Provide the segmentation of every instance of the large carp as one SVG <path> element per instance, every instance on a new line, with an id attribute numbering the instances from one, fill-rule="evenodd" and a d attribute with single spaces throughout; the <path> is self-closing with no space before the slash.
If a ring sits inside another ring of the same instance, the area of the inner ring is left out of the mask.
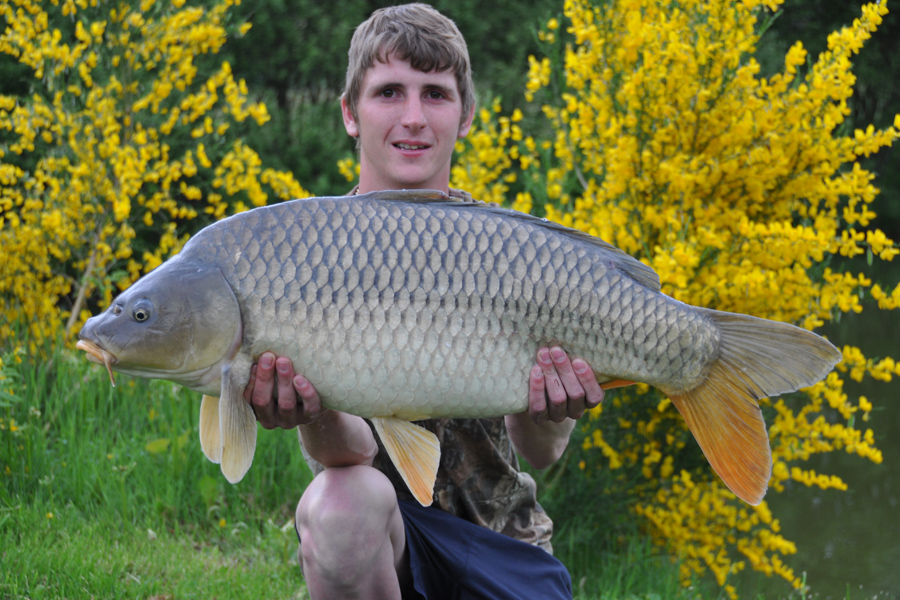
<path id="1" fill-rule="evenodd" d="M 202 229 L 177 254 L 122 293 L 105 312 L 88 320 L 77 344 L 93 360 L 125 374 L 170 380 L 203 393 L 199 424 L 202 449 L 232 483 L 241 480 L 253 460 L 257 429 L 253 412 L 242 396 L 253 362 L 267 349 L 288 358 L 313 383 L 326 407 L 369 418 L 408 485 L 423 505 L 430 503 L 440 452 L 435 436 L 409 421 L 432 417 L 490 417 L 526 411 L 529 374 L 537 348 L 555 344 L 591 363 L 599 381 L 608 387 L 620 381 L 648 383 L 664 392 L 679 410 L 715 471 L 735 494 L 752 505 L 765 495 L 772 466 L 769 441 L 757 399 L 811 385 L 827 375 L 842 355 L 825 339 L 792 325 L 686 305 L 662 294 L 658 277 L 649 267 L 601 240 L 541 219 L 509 210 L 456 201 L 438 192 L 407 191 L 296 200 L 235 215 Z"/>

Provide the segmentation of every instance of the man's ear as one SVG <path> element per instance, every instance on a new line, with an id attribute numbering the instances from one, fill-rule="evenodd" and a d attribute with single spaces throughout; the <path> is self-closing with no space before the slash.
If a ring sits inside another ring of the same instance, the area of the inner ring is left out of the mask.
<path id="1" fill-rule="evenodd" d="M 466 137 L 470 130 L 473 121 L 475 110 L 475 105 L 474 103 L 464 121 L 462 121 L 459 128 L 458 137 L 460 139 Z"/>
<path id="2" fill-rule="evenodd" d="M 359 137 L 359 129 L 357 121 L 350 108 L 347 100 L 346 93 L 341 98 L 341 107 L 344 125 L 348 135 L 355 138 Z"/>

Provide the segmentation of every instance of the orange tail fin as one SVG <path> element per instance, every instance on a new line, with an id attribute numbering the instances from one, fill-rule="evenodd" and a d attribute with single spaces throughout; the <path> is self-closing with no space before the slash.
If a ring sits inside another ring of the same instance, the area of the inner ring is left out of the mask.
<path id="1" fill-rule="evenodd" d="M 724 482 L 738 497 L 753 505 L 759 504 L 764 496 L 771 476 L 772 464 L 768 435 L 757 401 L 761 398 L 789 392 L 812 385 L 824 377 L 842 357 L 841 353 L 825 339 L 806 330 L 787 324 L 743 315 L 700 309 L 717 324 L 720 332 L 719 355 L 704 381 L 692 390 L 666 393 L 680 412 L 711 465 Z"/>

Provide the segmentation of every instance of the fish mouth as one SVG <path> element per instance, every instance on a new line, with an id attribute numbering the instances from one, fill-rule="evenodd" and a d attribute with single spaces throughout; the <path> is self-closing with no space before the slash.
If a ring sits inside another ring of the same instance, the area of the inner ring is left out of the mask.
<path id="1" fill-rule="evenodd" d="M 83 350 L 87 353 L 89 361 L 104 365 L 108 371 L 112 387 L 116 386 L 111 366 L 117 362 L 116 357 L 111 353 L 92 341 L 82 339 L 77 342 L 76 349 Z"/>

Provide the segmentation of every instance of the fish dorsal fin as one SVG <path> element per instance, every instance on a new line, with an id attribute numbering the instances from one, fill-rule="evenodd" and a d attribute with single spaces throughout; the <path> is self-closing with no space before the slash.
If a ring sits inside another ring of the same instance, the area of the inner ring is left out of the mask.
<path id="1" fill-rule="evenodd" d="M 370 192 L 366 194 L 361 194 L 356 198 L 368 198 L 374 200 L 378 200 L 404 202 L 425 203 L 435 202 L 440 203 L 463 203 L 457 198 L 451 197 L 446 193 L 438 190 L 424 189 L 416 190 L 386 190 Z"/>
<path id="2" fill-rule="evenodd" d="M 431 506 L 433 499 L 433 490 L 440 459 L 440 446 L 436 436 L 431 432 L 413 423 L 392 417 L 370 419 L 391 459 L 407 486 L 422 506 Z"/>
<path id="3" fill-rule="evenodd" d="M 201 447 L 207 459 L 213 463 L 217 464 L 221 463 L 222 457 L 222 441 L 220 425 L 219 406 L 219 398 L 207 395 L 203 395 L 201 402 L 199 425 Z"/>
<path id="4" fill-rule="evenodd" d="M 631 278 L 653 291 L 659 291 L 661 287 L 659 276 L 653 269 L 620 249 L 599 238 L 578 230 L 561 225 L 545 218 L 541 218 L 518 211 L 479 201 L 465 201 L 437 190 L 389 190 L 368 193 L 355 198 L 360 199 L 414 203 L 421 204 L 434 204 L 457 208 L 486 211 L 540 227 L 565 235 L 581 242 L 595 246 L 603 256 L 604 260 Z"/>
<path id="5" fill-rule="evenodd" d="M 250 468 L 254 456 L 257 438 L 256 419 L 249 404 L 243 398 L 243 386 L 236 381 L 234 374 L 236 370 L 232 364 L 223 368 L 222 377 L 222 392 L 218 408 L 222 445 L 221 470 L 228 481 L 233 484 L 239 482 Z"/>

